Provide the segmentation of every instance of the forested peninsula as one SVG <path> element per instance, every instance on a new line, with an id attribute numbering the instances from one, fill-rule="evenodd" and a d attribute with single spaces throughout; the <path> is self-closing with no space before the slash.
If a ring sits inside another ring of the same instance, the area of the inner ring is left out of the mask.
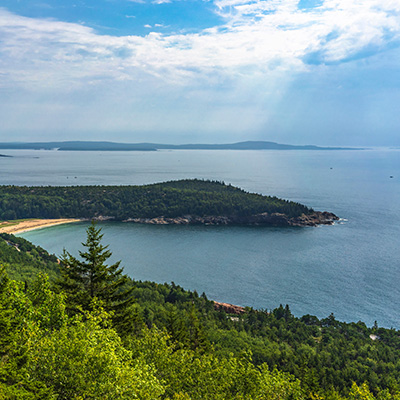
<path id="1" fill-rule="evenodd" d="M 100 229 L 91 224 L 79 258 L 67 252 L 57 257 L 21 238 L 0 233 L 0 398 L 24 400 L 118 399 L 167 400 L 400 400 L 400 331 L 377 326 L 367 327 L 363 322 L 351 323 L 339 322 L 332 314 L 322 319 L 309 315 L 299 318 L 294 316 L 287 305 L 273 309 L 223 308 L 208 299 L 205 293 L 187 291 L 174 283 L 143 282 L 126 277 L 119 263 L 107 265 L 111 252 L 103 243 Z"/>
<path id="2" fill-rule="evenodd" d="M 298 203 L 273 197 L 250 193 L 222 182 L 193 179 L 167 182 L 140 186 L 88 186 L 38 187 L 0 186 L 0 219 L 7 220 L 30 218 L 71 218 L 109 220 L 157 224 L 258 225 L 285 226 L 315 226 L 319 224 L 331 224 L 339 218 L 332 213 L 317 211 Z"/>

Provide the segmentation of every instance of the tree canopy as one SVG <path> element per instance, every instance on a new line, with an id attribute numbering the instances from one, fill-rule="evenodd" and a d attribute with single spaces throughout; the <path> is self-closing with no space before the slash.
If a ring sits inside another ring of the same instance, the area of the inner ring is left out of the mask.
<path id="1" fill-rule="evenodd" d="M 333 314 L 321 319 L 311 315 L 298 318 L 291 313 L 289 306 L 280 306 L 272 310 L 245 308 L 242 314 L 230 314 L 216 309 L 206 295 L 188 291 L 173 283 L 140 282 L 129 278 L 116 292 L 134 296 L 135 303 L 125 302 L 128 325 L 124 329 L 115 321 L 113 304 L 125 304 L 106 296 L 102 300 L 100 293 L 82 304 L 72 301 L 68 290 L 56 290 L 42 271 L 49 271 L 48 265 L 57 265 L 46 251 L 22 239 L 0 235 L 0 246 L 0 269 L 0 399 L 120 399 L 208 400 L 315 399 L 338 400 L 400 400 L 400 330 L 380 328 L 377 323 L 368 328 L 363 322 L 349 323 L 338 321 Z M 83 245 L 85 257 L 65 257 L 85 265 L 100 259 L 99 265 L 106 266 L 110 250 L 102 244 L 102 231 L 92 224 Z M 7 273 L 13 270 L 14 262 L 22 273 L 25 262 L 28 273 L 21 274 L 28 284 L 8 278 Z M 115 280 L 120 279 L 124 274 L 117 262 Z M 75 288 L 83 291 L 83 282 Z"/>
<path id="2" fill-rule="evenodd" d="M 178 217 L 186 215 L 191 215 L 203 217 L 211 215 L 245 217 L 261 213 L 282 213 L 290 217 L 297 217 L 303 214 L 310 214 L 312 210 L 304 205 L 272 196 L 267 196 L 247 192 L 243 190 L 221 182 L 194 179 L 139 186 L 83 186 L 61 187 L 34 187 L 0 186 L 0 219 L 9 220 L 20 218 L 86 218 L 90 219 L 101 216 L 111 217 L 116 220 L 123 220 L 131 218 Z"/>

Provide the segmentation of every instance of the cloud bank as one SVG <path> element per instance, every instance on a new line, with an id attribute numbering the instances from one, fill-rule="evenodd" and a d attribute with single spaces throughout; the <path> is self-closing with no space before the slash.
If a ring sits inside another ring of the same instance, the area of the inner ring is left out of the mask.
<path id="1" fill-rule="evenodd" d="M 400 2 L 392 0 L 326 0 L 322 2 L 286 0 L 253 1 L 233 0 L 214 0 L 215 11 L 225 20 L 224 24 L 193 33 L 164 34 L 152 32 L 145 36 L 122 36 L 100 35 L 92 28 L 79 24 L 47 19 L 27 18 L 0 8 L 0 85 L 2 101 L 7 95 L 17 114 L 24 107 L 29 111 L 29 104 L 36 110 L 45 104 L 56 121 L 62 115 L 67 119 L 69 106 L 75 113 L 79 98 L 88 98 L 85 108 L 91 124 L 96 127 L 95 117 L 91 120 L 88 102 L 98 109 L 109 109 L 110 101 L 118 101 L 125 113 L 117 110 L 108 116 L 110 130 L 114 114 L 114 129 L 127 132 L 132 129 L 150 131 L 163 128 L 154 122 L 156 114 L 168 116 L 172 109 L 171 102 L 175 102 L 175 117 L 180 123 L 164 118 L 163 127 L 168 131 L 187 131 L 207 115 L 208 125 L 204 126 L 205 131 L 239 131 L 238 124 L 230 122 L 241 108 L 245 123 L 239 124 L 240 129 L 255 133 L 266 127 L 273 113 L 278 116 L 285 111 L 279 109 L 281 101 L 299 77 L 307 80 L 313 73 L 326 79 L 330 68 L 351 80 L 349 70 L 361 67 L 356 61 L 376 60 L 379 55 L 397 48 L 400 43 Z M 2 107 L 0 114 L 9 130 L 28 129 L 26 122 L 18 125 L 16 113 L 12 119 L 9 108 Z M 89 129 L 80 119 L 73 129 Z M 35 119 L 35 130 L 40 130 L 40 118 Z M 191 119 L 184 124 L 185 115 L 191 115 Z M 54 99 L 61 105 L 55 110 Z M 107 101 L 97 99 L 105 96 L 109 97 Z M 335 80 L 330 75 L 329 85 Z M 50 123 L 49 129 L 54 129 L 54 124 Z M 130 112 L 134 117 L 128 118 Z"/>

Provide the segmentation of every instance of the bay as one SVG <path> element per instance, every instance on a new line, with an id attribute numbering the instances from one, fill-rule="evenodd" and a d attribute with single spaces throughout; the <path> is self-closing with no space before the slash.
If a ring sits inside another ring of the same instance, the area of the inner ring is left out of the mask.
<path id="1" fill-rule="evenodd" d="M 174 282 L 188 289 L 206 293 L 210 299 L 266 309 L 288 303 L 294 315 L 313 314 L 323 318 L 333 312 L 338 320 L 353 321 L 361 320 L 371 326 L 376 319 L 380 326 L 400 328 L 400 265 L 399 254 L 400 222 L 400 150 L 375 149 L 363 151 L 200 151 L 114 152 L 2 151 L 14 158 L 0 158 L 0 184 L 28 185 L 143 184 L 183 178 L 200 178 L 224 181 L 252 192 L 274 195 L 303 203 L 317 210 L 334 212 L 344 220 L 333 226 L 310 228 L 214 227 L 210 226 L 155 226 L 120 223 L 102 223 L 104 242 L 110 244 L 114 260 L 121 260 L 127 274 L 136 279 L 160 282 Z M 75 254 L 85 238 L 86 222 L 26 232 L 21 236 L 59 255 L 64 247 Z"/>

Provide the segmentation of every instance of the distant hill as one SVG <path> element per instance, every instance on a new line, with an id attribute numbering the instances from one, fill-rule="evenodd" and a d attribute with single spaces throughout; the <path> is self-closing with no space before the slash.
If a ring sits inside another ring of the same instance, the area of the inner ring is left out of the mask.
<path id="1" fill-rule="evenodd" d="M 179 145 L 148 143 L 120 143 L 104 141 L 65 141 L 63 142 L 6 142 L 0 143 L 0 149 L 25 149 L 71 151 L 154 151 L 163 149 L 186 150 L 279 150 L 363 150 L 360 148 L 332 147 L 322 147 L 311 145 L 294 145 L 282 144 L 266 141 L 248 141 L 229 144 L 185 144 Z"/>

